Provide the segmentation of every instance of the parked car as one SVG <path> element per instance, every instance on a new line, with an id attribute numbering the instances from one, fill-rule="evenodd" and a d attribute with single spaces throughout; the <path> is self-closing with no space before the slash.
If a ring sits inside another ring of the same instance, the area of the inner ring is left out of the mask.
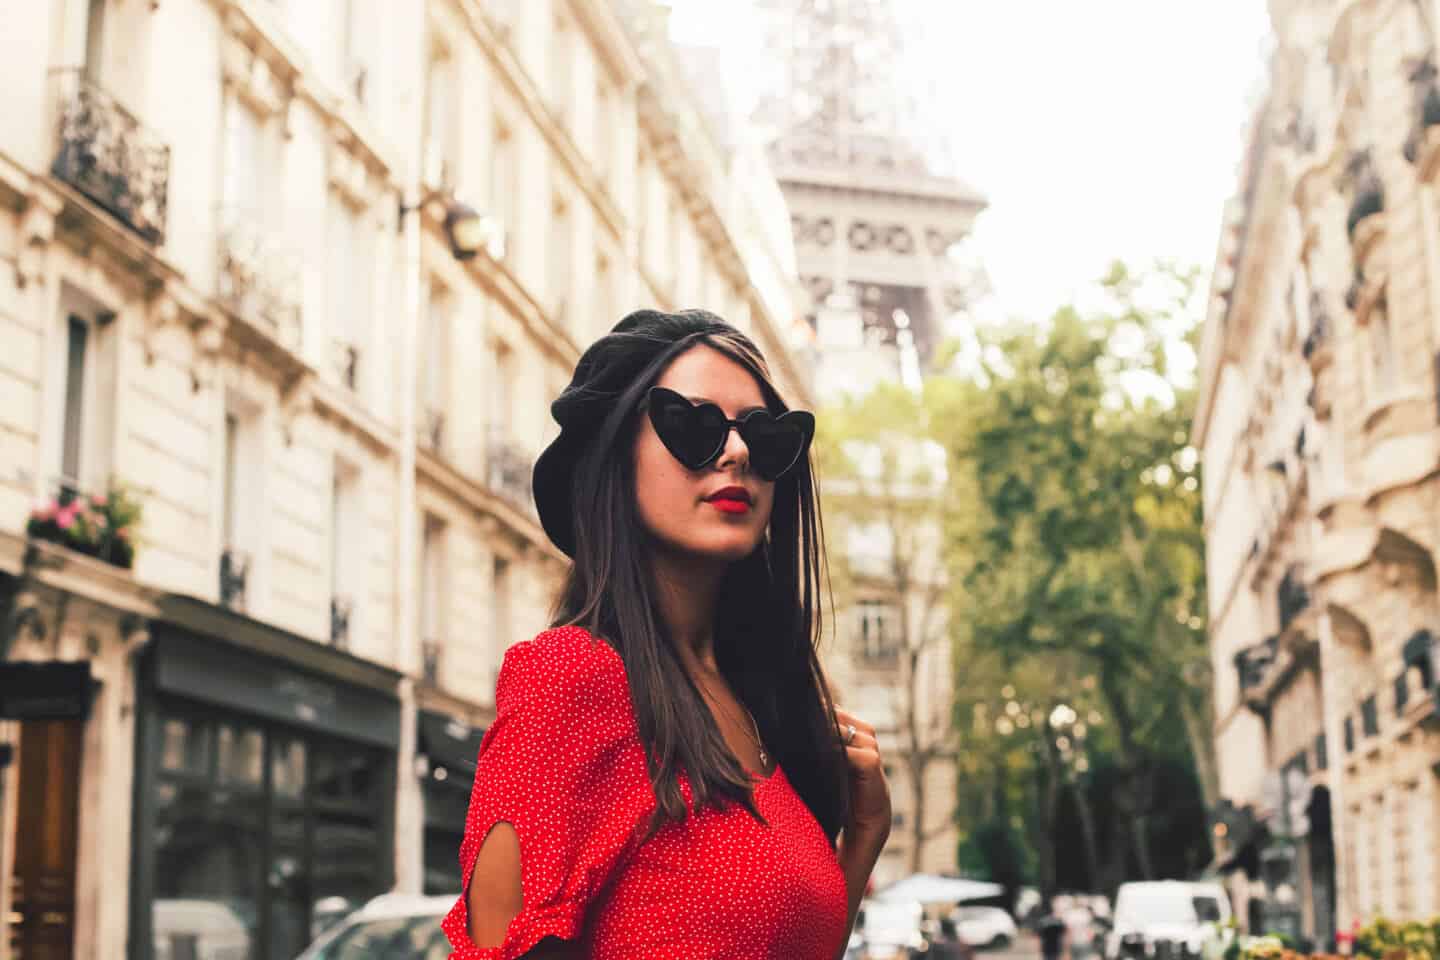
<path id="1" fill-rule="evenodd" d="M 1003 948 L 1013 942 L 1017 935 L 1017 928 L 1012 916 L 1002 908 L 985 906 L 960 906 L 952 913 L 959 936 L 966 943 L 974 947 L 987 948 Z"/>
<path id="2" fill-rule="evenodd" d="M 243 960 L 250 955 L 252 942 L 251 930 L 240 911 L 222 902 L 202 899 L 157 899 L 154 904 L 153 921 L 153 953 L 156 960 L 177 960 L 184 957 L 202 956 L 216 960 Z"/>
<path id="3" fill-rule="evenodd" d="M 1160 941 L 1166 941 L 1196 958 L 1200 956 L 1208 940 L 1224 936 L 1220 930 L 1231 918 L 1231 907 L 1226 891 L 1219 884 L 1176 881 L 1149 881 L 1122 884 L 1117 894 L 1112 928 L 1106 939 L 1105 957 L 1109 960 L 1119 960 L 1123 956 L 1153 956 Z"/>
<path id="4" fill-rule="evenodd" d="M 868 900 L 863 903 L 856 927 L 860 940 L 858 960 L 914 960 L 925 955 L 930 945 L 924 931 L 924 910 L 919 902 L 879 900 Z"/>
<path id="5" fill-rule="evenodd" d="M 373 899 L 329 928 L 303 952 L 297 960 L 447 960 L 452 948 L 440 926 L 443 917 L 455 903 L 455 895 L 433 896 L 386 894 Z"/>

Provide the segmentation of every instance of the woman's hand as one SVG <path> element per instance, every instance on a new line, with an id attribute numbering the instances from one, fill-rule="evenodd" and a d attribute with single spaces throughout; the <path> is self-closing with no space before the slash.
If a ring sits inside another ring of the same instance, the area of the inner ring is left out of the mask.
<path id="1" fill-rule="evenodd" d="M 850 815 L 845 830 L 849 838 L 865 837 L 883 843 L 891 830 L 892 814 L 891 801 L 874 727 L 837 706 L 835 714 L 841 740 L 845 747 L 849 767 Z M 852 739 L 848 732 L 852 725 L 855 731 Z"/>

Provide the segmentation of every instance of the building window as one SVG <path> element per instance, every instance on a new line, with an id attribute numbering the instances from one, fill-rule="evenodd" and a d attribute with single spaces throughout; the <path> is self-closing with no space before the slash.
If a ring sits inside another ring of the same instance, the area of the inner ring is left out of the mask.
<path id="1" fill-rule="evenodd" d="M 507 256 L 511 245 L 510 238 L 516 223 L 516 205 L 518 201 L 519 175 L 517 156 L 518 145 L 509 127 L 502 122 L 496 122 L 491 153 L 490 206 L 500 221 L 506 240 L 504 246 Z"/>
<path id="2" fill-rule="evenodd" d="M 366 217 L 335 196 L 332 201 L 330 264 L 331 268 L 330 284 L 332 348 L 331 360 L 339 381 L 351 390 L 360 390 L 364 359 L 373 317 L 370 284 L 374 272 L 373 235 Z"/>
<path id="3" fill-rule="evenodd" d="M 365 538 L 363 527 L 364 518 L 360 498 L 360 471 L 356 468 L 337 459 L 333 471 L 331 505 L 331 590 L 329 640 L 332 645 L 344 649 L 349 648 L 358 631 L 359 599 L 363 587 Z"/>
<path id="4" fill-rule="evenodd" d="M 1378 736 L 1379 731 L 1377 697 L 1373 694 L 1364 699 L 1361 704 L 1362 734 L 1365 739 Z"/>
<path id="5" fill-rule="evenodd" d="M 435 516 L 425 515 L 422 522 L 421 562 L 420 567 L 420 620 L 423 678 L 430 684 L 438 684 L 445 639 L 442 609 L 444 565 L 443 561 L 445 524 Z"/>
<path id="6" fill-rule="evenodd" d="M 229 405 L 225 414 L 223 445 L 219 598 L 222 606 L 241 611 L 249 610 L 251 598 L 250 586 L 253 563 L 259 552 L 257 538 L 260 521 L 259 507 L 263 500 L 263 475 L 259 462 L 260 432 L 257 415 L 248 415 L 238 405 Z"/>
<path id="7" fill-rule="evenodd" d="M 60 385 L 54 433 L 60 440 L 48 467 L 58 486 L 57 495 L 64 500 L 83 490 L 101 491 L 108 485 L 115 423 L 114 419 L 115 361 L 116 338 L 110 315 L 67 287 L 62 293 L 61 341 L 53 361 L 56 380 Z"/>
<path id="8" fill-rule="evenodd" d="M 510 610 L 511 590 L 514 590 L 513 576 L 508 558 L 497 556 L 492 562 L 490 588 L 490 598 L 491 634 L 503 649 L 510 645 L 511 640 L 510 625 Z"/>
<path id="9" fill-rule="evenodd" d="M 901 646 L 898 611 L 894 605 L 885 601 L 860 601 L 856 606 L 857 636 L 860 655 L 866 662 L 886 662 L 895 660 Z"/>
<path id="10" fill-rule="evenodd" d="M 548 247 L 552 297 L 551 306 L 551 319 L 560 329 L 569 331 L 571 325 L 569 295 L 572 272 L 574 237 L 571 227 L 570 206 L 565 197 L 557 190 L 552 199 L 552 213 L 549 224 L 550 235 Z"/>
<path id="11" fill-rule="evenodd" d="M 443 451 L 446 441 L 446 414 L 449 407 L 449 367 L 452 302 L 447 292 L 432 283 L 428 293 L 423 329 L 422 359 L 423 367 L 420 377 L 420 442 L 437 454 Z"/>
<path id="12" fill-rule="evenodd" d="M 367 107 L 373 105 L 379 88 L 375 74 L 377 59 L 375 54 L 377 25 L 380 14 L 373 0 L 336 0 L 339 28 L 336 32 L 340 43 L 339 55 L 340 77 L 345 93 Z"/>
<path id="13" fill-rule="evenodd" d="M 81 456 L 84 443 L 86 375 L 86 360 L 90 326 L 82 319 L 73 315 L 68 318 L 67 330 L 64 404 L 63 412 L 61 476 L 63 485 L 69 490 L 78 490 L 81 483 Z"/>
<path id="14" fill-rule="evenodd" d="M 551 38 L 549 72 L 550 87 L 548 100 L 550 108 L 561 127 L 574 134 L 570 128 L 573 117 L 572 113 L 574 64 L 578 53 L 574 39 L 574 35 L 567 20 L 557 16 L 554 21 L 554 27 Z"/>
<path id="15" fill-rule="evenodd" d="M 436 47 L 431 52 L 426 69 L 426 85 L 425 128 L 423 134 L 423 175 L 428 186 L 436 189 L 453 185 L 456 172 L 459 168 L 457 149 L 455 86 L 455 64 L 447 49 Z"/>
<path id="16" fill-rule="evenodd" d="M 270 162 L 272 146 L 267 123 L 242 101 L 232 96 L 227 102 L 225 116 L 226 147 L 224 160 L 223 199 L 226 227 L 232 229 L 237 225 L 262 230 L 268 226 L 264 185 L 269 179 L 267 172 L 273 167 Z"/>

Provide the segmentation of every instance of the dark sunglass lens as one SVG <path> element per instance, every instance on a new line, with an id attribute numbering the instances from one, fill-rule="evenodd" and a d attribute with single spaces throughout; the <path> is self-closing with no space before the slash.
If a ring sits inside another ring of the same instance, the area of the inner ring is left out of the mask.
<path id="1" fill-rule="evenodd" d="M 800 417 L 788 416 L 776 421 L 768 412 L 757 412 L 746 419 L 742 433 L 748 447 L 752 466 L 760 476 L 768 481 L 776 479 L 794 464 L 802 451 L 808 434 Z"/>
<path id="2" fill-rule="evenodd" d="M 703 465 L 711 458 L 722 443 L 725 429 L 724 417 L 719 409 L 709 404 L 695 406 L 679 395 L 663 395 L 657 399 L 652 418 L 657 434 L 670 452 L 683 464 L 693 469 Z"/>

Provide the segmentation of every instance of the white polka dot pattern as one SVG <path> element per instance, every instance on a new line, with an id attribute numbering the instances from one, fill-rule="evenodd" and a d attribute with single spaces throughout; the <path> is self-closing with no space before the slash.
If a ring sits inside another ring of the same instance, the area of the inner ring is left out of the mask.
<path id="1" fill-rule="evenodd" d="M 517 960 L 548 935 L 578 942 L 582 956 L 603 960 L 832 960 L 846 932 L 847 898 L 843 872 L 818 823 L 779 768 L 755 787 L 755 804 L 768 823 L 762 824 L 737 804 L 667 824 L 650 840 L 642 840 L 656 806 L 631 705 L 623 661 L 610 646 L 580 628 L 551 629 L 508 650 L 497 681 L 496 720 L 483 738 L 459 860 L 467 885 L 483 838 L 497 821 L 512 823 L 520 840 L 524 904 L 499 947 L 478 947 L 469 940 L 464 892 L 442 923 L 453 947 L 451 960 Z M 687 805 L 694 802 L 688 779 L 682 772 L 680 786 Z"/>

